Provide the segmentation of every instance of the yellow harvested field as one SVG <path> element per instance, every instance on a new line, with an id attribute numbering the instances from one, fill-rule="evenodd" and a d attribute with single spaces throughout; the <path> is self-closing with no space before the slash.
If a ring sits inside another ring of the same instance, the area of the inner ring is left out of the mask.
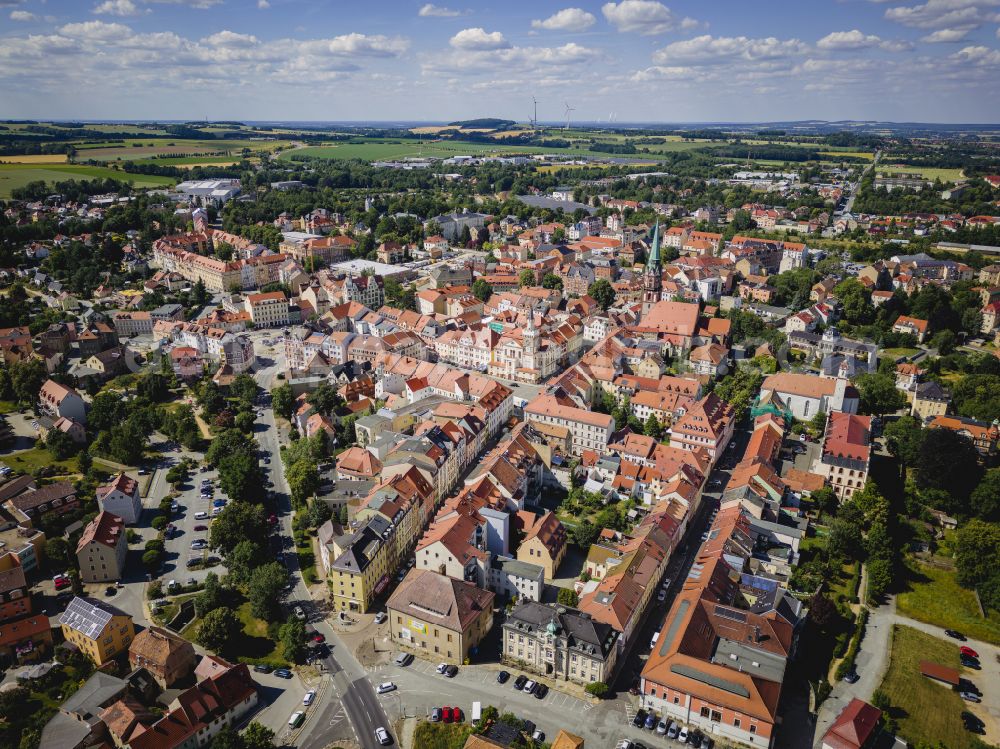
<path id="1" fill-rule="evenodd" d="M 514 129 L 496 132 L 491 135 L 495 138 L 500 138 L 521 135 L 529 130 L 525 128 L 523 129 Z"/>
<path id="2" fill-rule="evenodd" d="M 215 161 L 191 163 L 184 163 L 170 164 L 170 166 L 174 166 L 181 169 L 187 169 L 195 167 L 217 167 L 228 166 L 239 163 L 236 159 L 231 161 Z"/>
<path id="3" fill-rule="evenodd" d="M 30 155 L 24 155 L 6 156 L 0 157 L 0 163 L 17 164 L 54 164 L 67 162 L 67 154 L 32 154 Z"/>
<path id="4" fill-rule="evenodd" d="M 450 130 L 458 130 L 458 126 L 425 126 L 423 127 L 411 128 L 410 132 L 417 134 L 436 134 Z"/>

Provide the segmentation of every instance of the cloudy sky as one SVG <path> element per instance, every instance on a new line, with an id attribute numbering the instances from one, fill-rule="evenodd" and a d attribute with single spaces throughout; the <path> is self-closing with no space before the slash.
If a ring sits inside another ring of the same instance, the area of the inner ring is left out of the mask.
<path id="1" fill-rule="evenodd" d="M 575 120 L 634 122 L 753 121 L 792 119 L 865 119 L 942 122 L 1000 122 L 1000 0 L 771 0 L 759 4 L 742 0 L 619 0 L 615 2 L 495 0 L 373 0 L 0 0 L 0 118 L 370 120 L 447 120 L 491 115 L 527 120 L 536 96 L 540 121 L 562 120 L 568 102 Z"/>

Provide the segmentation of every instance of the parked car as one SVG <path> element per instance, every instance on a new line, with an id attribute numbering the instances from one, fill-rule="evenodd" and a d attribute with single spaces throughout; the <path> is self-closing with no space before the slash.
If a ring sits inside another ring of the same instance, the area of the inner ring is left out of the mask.
<path id="1" fill-rule="evenodd" d="M 194 518 L 197 520 L 203 520 L 208 519 L 208 514 L 203 511 L 199 511 L 195 513 Z"/>
<path id="2" fill-rule="evenodd" d="M 647 716 L 644 722 L 644 727 L 648 730 L 654 730 L 656 726 L 658 721 L 657 717 L 654 713 L 650 712 Z"/>
<path id="3" fill-rule="evenodd" d="M 318 632 L 314 632 L 311 638 L 312 642 L 319 644 L 325 643 L 325 636 Z"/>
<path id="4" fill-rule="evenodd" d="M 517 677 L 514 682 L 513 685 L 516 690 L 522 690 L 529 679 L 523 674 Z"/>
<path id="5" fill-rule="evenodd" d="M 962 667 L 970 668 L 976 670 L 980 670 L 981 668 L 979 661 L 976 659 L 965 656 L 961 656 L 960 658 Z"/>
<path id="6" fill-rule="evenodd" d="M 860 678 L 856 670 L 852 668 L 852 669 L 845 674 L 843 678 L 844 681 L 852 684 L 857 682 Z"/>
<path id="7" fill-rule="evenodd" d="M 528 680 L 524 685 L 523 691 L 527 694 L 532 694 L 537 686 L 537 682 L 533 680 Z"/>
<path id="8" fill-rule="evenodd" d="M 667 590 L 661 588 L 657 594 L 657 601 L 661 603 L 665 601 L 667 594 Z"/>
<path id="9" fill-rule="evenodd" d="M 667 731 L 667 737 L 671 739 L 676 739 L 679 733 L 680 727 L 676 722 L 671 722 Z"/>
<path id="10" fill-rule="evenodd" d="M 523 732 L 529 735 L 533 734 L 536 729 L 536 726 L 533 721 L 526 719 L 523 723 Z"/>
<path id="11" fill-rule="evenodd" d="M 960 641 L 966 641 L 967 638 L 960 632 L 952 629 L 946 629 L 945 634 L 950 637 L 956 639 Z"/>
<path id="12" fill-rule="evenodd" d="M 960 646 L 960 654 L 965 656 L 974 658 L 978 659 L 979 655 L 976 651 L 971 648 L 967 646 Z"/>
<path id="13" fill-rule="evenodd" d="M 436 668 L 436 672 L 439 674 L 444 674 L 449 664 L 445 663 L 440 663 Z"/>
<path id="14" fill-rule="evenodd" d="M 453 665 L 448 665 L 445 671 L 444 675 L 449 678 L 454 678 L 457 674 L 459 670 L 457 666 Z"/>
<path id="15" fill-rule="evenodd" d="M 442 716 L 442 722 L 447 723 L 451 723 L 453 719 L 452 711 L 450 707 L 446 706 L 441 708 Z"/>
<path id="16" fill-rule="evenodd" d="M 960 692 L 960 696 L 965 700 L 969 702 L 976 703 L 981 702 L 981 698 L 977 695 L 971 692 Z"/>
<path id="17" fill-rule="evenodd" d="M 632 720 L 632 723 L 635 727 L 640 728 L 644 725 L 646 717 L 646 712 L 640 708 L 636 713 Z"/>
<path id="18" fill-rule="evenodd" d="M 621 739 L 616 746 L 616 749 L 634 749 L 634 745 L 633 742 L 627 739 Z"/>
<path id="19" fill-rule="evenodd" d="M 680 728 L 680 730 L 676 739 L 682 743 L 687 743 L 688 737 L 688 728 L 685 726 Z"/>
<path id="20" fill-rule="evenodd" d="M 669 725 L 665 719 L 661 719 L 656 726 L 656 730 L 657 734 L 662 735 L 666 735 Z"/>
<path id="21" fill-rule="evenodd" d="M 388 620 L 387 614 L 384 612 L 379 612 L 375 615 L 374 620 L 376 624 L 381 624 Z"/>
<path id="22" fill-rule="evenodd" d="M 538 744 L 544 743 L 545 735 L 543 731 L 536 729 L 532 734 L 532 740 Z"/>
<path id="23" fill-rule="evenodd" d="M 402 667 L 408 666 L 414 659 L 414 655 L 407 653 L 400 653 L 395 659 L 395 665 Z"/>
<path id="24" fill-rule="evenodd" d="M 310 706 L 313 702 L 315 698 L 316 694 L 316 690 L 310 690 L 306 692 L 303 698 L 303 705 Z"/>
<path id="25" fill-rule="evenodd" d="M 510 676 L 508 672 L 501 670 L 497 676 L 497 682 L 500 684 L 504 684 L 509 680 Z"/>
<path id="26" fill-rule="evenodd" d="M 384 746 L 391 745 L 392 739 L 386 729 L 382 727 L 375 728 L 375 736 L 379 744 Z"/>
<path id="27" fill-rule="evenodd" d="M 295 617 L 300 620 L 305 620 L 307 617 L 305 612 L 301 606 L 296 606 L 293 611 Z"/>
<path id="28" fill-rule="evenodd" d="M 539 683 L 536 687 L 534 692 L 534 696 L 538 699 L 542 699 L 548 694 L 549 688 L 547 685 Z"/>
<path id="29" fill-rule="evenodd" d="M 287 669 L 277 669 L 273 672 L 276 677 L 287 679 L 292 679 L 292 672 Z"/>
<path id="30" fill-rule="evenodd" d="M 432 722 L 437 722 L 441 721 L 441 709 L 436 707 L 431 710 L 429 721 Z"/>
<path id="31" fill-rule="evenodd" d="M 256 664 L 253 666 L 253 670 L 258 673 L 271 673 L 272 669 L 273 668 L 266 664 Z"/>
<path id="32" fill-rule="evenodd" d="M 460 708 L 456 706 L 452 707 L 452 712 L 453 722 L 463 722 L 464 718 L 463 714 Z"/>
<path id="33" fill-rule="evenodd" d="M 384 694 L 393 691 L 397 688 L 395 684 L 392 681 L 379 684 L 377 688 L 377 694 Z"/>

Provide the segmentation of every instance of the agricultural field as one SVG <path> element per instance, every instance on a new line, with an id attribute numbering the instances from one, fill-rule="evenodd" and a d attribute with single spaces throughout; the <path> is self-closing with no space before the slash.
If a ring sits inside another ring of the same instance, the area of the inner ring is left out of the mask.
<path id="1" fill-rule="evenodd" d="M 147 161 L 156 157 L 172 156 L 185 157 L 239 156 L 244 148 L 254 151 L 273 151 L 288 147 L 291 142 L 287 140 L 260 141 L 250 140 L 196 140 L 144 141 L 139 139 L 101 143 L 91 142 L 78 145 L 77 161 Z M 165 164 L 170 162 L 156 158 L 155 163 Z"/>
<path id="2" fill-rule="evenodd" d="M 963 178 L 963 171 L 959 168 L 945 168 L 913 166 L 902 164 L 880 164 L 876 167 L 879 174 L 897 174 L 901 173 L 910 174 L 916 174 L 926 179 L 932 180 L 939 179 L 943 182 L 957 182 Z"/>
<path id="3" fill-rule="evenodd" d="M 0 157 L 0 164 L 55 164 L 67 162 L 67 154 L 30 154 L 28 155 L 4 156 Z"/>
<path id="4" fill-rule="evenodd" d="M 0 198 L 10 198 L 12 190 L 26 185 L 34 181 L 54 182 L 75 179 L 111 178 L 126 182 L 130 182 L 136 187 L 151 187 L 175 184 L 175 179 L 165 176 L 130 174 L 109 168 L 71 164 L 53 164 L 0 164 Z"/>

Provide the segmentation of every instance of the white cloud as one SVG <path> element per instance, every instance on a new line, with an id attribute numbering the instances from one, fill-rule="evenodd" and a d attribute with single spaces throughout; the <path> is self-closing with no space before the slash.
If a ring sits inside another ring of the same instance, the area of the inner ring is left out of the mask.
<path id="1" fill-rule="evenodd" d="M 1000 50 L 994 49 L 979 45 L 975 46 L 968 46 L 951 56 L 951 59 L 959 63 L 970 64 L 977 66 L 1000 66 Z"/>
<path id="2" fill-rule="evenodd" d="M 532 20 L 532 28 L 556 31 L 578 32 L 585 30 L 597 22 L 594 15 L 579 8 L 572 7 L 563 9 L 544 20 Z"/>
<path id="3" fill-rule="evenodd" d="M 658 35 L 671 30 L 677 26 L 678 22 L 671 10 L 666 6 L 654 0 L 623 0 L 618 3 L 611 2 L 605 3 L 602 7 L 602 12 L 607 21 L 614 26 L 621 32 L 632 32 L 644 35 Z"/>
<path id="4" fill-rule="evenodd" d="M 342 55 L 353 55 L 375 57 L 398 57 L 408 49 L 410 43 L 403 37 L 389 37 L 382 35 L 368 35 L 357 33 L 352 33 L 335 37 L 329 40 L 329 50 L 331 54 Z"/>
<path id="5" fill-rule="evenodd" d="M 509 46 L 501 48 L 469 48 L 457 47 L 452 51 L 443 55 L 436 54 L 425 59 L 422 67 L 424 72 L 432 74 L 460 75 L 475 71 L 492 71 L 502 69 L 513 74 L 547 75 L 561 73 L 568 76 L 568 71 L 578 64 L 594 60 L 600 57 L 600 51 L 571 42 L 557 47 L 525 47 Z M 572 77 L 565 79 L 564 84 L 580 83 L 575 73 Z M 540 81 L 541 77 L 534 77 L 533 81 Z"/>
<path id="6" fill-rule="evenodd" d="M 132 0 L 106 0 L 97 6 L 91 11 L 95 14 L 104 14 L 124 17 L 140 15 L 142 12 Z M 147 8 L 145 12 L 151 12 Z"/>
<path id="7" fill-rule="evenodd" d="M 946 28 L 937 30 L 921 38 L 921 41 L 929 43 L 950 43 L 962 41 L 973 28 L 965 25 L 964 27 Z"/>
<path id="8" fill-rule="evenodd" d="M 481 27 L 462 29 L 450 39 L 450 45 L 456 49 L 471 50 L 494 50 L 510 48 L 510 44 L 503 36 L 501 32 L 487 32 Z"/>
<path id="9" fill-rule="evenodd" d="M 9 18 L 14 21 L 21 22 L 28 22 L 36 20 L 38 18 L 32 13 L 27 11 L 15 10 L 10 12 Z"/>
<path id="10" fill-rule="evenodd" d="M 857 29 L 849 31 L 832 32 L 815 43 L 818 48 L 826 50 L 854 50 L 878 46 L 882 40 L 876 35 L 867 35 Z"/>
<path id="11" fill-rule="evenodd" d="M 678 81 L 685 80 L 692 78 L 695 72 L 692 68 L 681 66 L 654 66 L 632 73 L 631 80 L 637 82 L 642 82 L 662 80 Z"/>
<path id="12" fill-rule="evenodd" d="M 270 3 L 266 0 L 258 0 L 257 5 L 258 9 L 266 9 L 270 8 Z"/>
<path id="13" fill-rule="evenodd" d="M 447 7 L 437 6 L 432 3 L 427 3 L 419 9 L 418 15 L 422 17 L 456 17 L 462 15 L 461 11 L 455 10 Z"/>
<path id="14" fill-rule="evenodd" d="M 662 65 L 674 65 L 678 63 L 697 64 L 714 64 L 740 60 L 751 62 L 784 58 L 804 54 L 808 49 L 807 45 L 797 39 L 781 40 L 774 37 L 756 39 L 744 37 L 714 37 L 710 35 L 702 35 L 689 40 L 671 43 L 653 54 L 653 62 Z"/>
<path id="15" fill-rule="evenodd" d="M 71 38 L 75 38 L 86 41 L 110 41 L 124 39 L 132 36 L 133 32 L 129 27 L 118 23 L 109 23 L 102 21 L 89 21 L 66 24 L 59 29 L 60 34 Z"/>
<path id="16" fill-rule="evenodd" d="M 197 9 L 207 9 L 222 3 L 224 0 L 144 0 L 144 2 L 149 3 L 176 5 L 182 5 Z"/>
<path id="17" fill-rule="evenodd" d="M 995 10 L 1000 4 L 1000 0 L 927 0 L 926 3 L 913 6 L 900 6 L 889 8 L 885 11 L 885 18 L 909 27 L 925 29 L 930 29 L 962 26 L 977 27 L 981 24 L 1000 20 L 1000 14 Z"/>

